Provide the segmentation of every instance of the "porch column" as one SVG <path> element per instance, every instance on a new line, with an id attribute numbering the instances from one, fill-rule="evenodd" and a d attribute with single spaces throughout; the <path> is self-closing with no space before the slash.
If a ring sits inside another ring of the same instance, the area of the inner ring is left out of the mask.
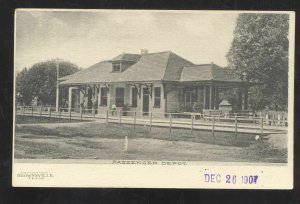
<path id="1" fill-rule="evenodd" d="M 237 106 L 238 110 L 241 110 L 242 108 L 243 101 L 243 97 L 241 88 L 238 88 L 238 102 Z"/>
<path id="2" fill-rule="evenodd" d="M 69 87 L 68 96 L 68 112 L 71 112 L 72 104 L 72 92 L 74 88 L 75 87 Z"/>
<path id="3" fill-rule="evenodd" d="M 90 89 L 89 91 L 89 86 L 86 86 L 86 91 L 85 98 L 86 108 L 86 112 L 88 112 L 88 108 L 89 102 L 88 97 L 89 93 Z"/>
<path id="4" fill-rule="evenodd" d="M 113 89 L 111 85 L 108 85 L 107 96 L 107 109 L 110 110 L 111 98 L 111 93 L 113 90 L 111 89 Z"/>
<path id="5" fill-rule="evenodd" d="M 215 88 L 215 101 L 214 99 L 215 103 L 214 107 L 215 105 L 215 109 L 217 109 L 218 111 L 219 107 L 219 88 Z"/>
<path id="6" fill-rule="evenodd" d="M 101 86 L 99 83 L 98 88 L 98 97 L 97 95 L 98 99 L 97 106 L 98 111 L 98 115 L 100 113 L 100 109 L 99 109 L 101 97 Z"/>
<path id="7" fill-rule="evenodd" d="M 203 97 L 203 109 L 206 109 L 206 86 L 204 86 Z"/>
<path id="8" fill-rule="evenodd" d="M 214 107 L 214 93 L 212 92 L 214 92 L 213 88 L 214 90 L 213 85 L 212 83 L 210 86 L 210 98 L 209 105 L 209 109 L 213 109 Z"/>

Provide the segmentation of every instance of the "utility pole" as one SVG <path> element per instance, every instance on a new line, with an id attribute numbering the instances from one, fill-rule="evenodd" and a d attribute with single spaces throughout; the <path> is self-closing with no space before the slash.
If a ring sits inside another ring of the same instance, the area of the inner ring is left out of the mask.
<path id="1" fill-rule="evenodd" d="M 59 59 L 57 59 L 56 62 L 57 75 L 56 86 L 56 112 L 59 112 Z"/>

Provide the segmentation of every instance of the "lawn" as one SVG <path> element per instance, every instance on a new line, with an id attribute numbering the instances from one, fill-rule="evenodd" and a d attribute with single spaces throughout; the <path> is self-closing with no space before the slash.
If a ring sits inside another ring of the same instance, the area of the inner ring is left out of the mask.
<path id="1" fill-rule="evenodd" d="M 16 124 L 25 124 L 42 123 L 68 123 L 70 122 L 69 119 L 64 118 L 58 119 L 60 118 L 51 118 L 48 116 L 41 116 L 43 117 L 35 116 L 31 116 L 25 115 L 27 116 L 18 115 L 16 118 Z M 81 119 L 79 118 L 77 119 L 72 119 L 71 122 L 77 122 Z M 84 121 L 85 120 L 81 121 L 84 122 Z"/>
<path id="2" fill-rule="evenodd" d="M 287 162 L 287 149 L 285 144 L 286 140 L 282 139 L 287 135 L 269 135 L 265 140 L 255 140 L 255 135 L 247 134 L 239 134 L 237 141 L 233 133 L 215 132 L 215 137 L 213 137 L 210 131 L 194 131 L 192 135 L 188 129 L 172 129 L 171 134 L 168 128 L 156 127 L 152 127 L 151 133 L 148 126 L 136 126 L 135 131 L 132 125 L 109 124 L 98 122 L 89 122 L 85 123 L 63 123 L 28 125 L 16 125 L 15 144 L 15 158 L 48 159 L 136 159 L 163 160 L 209 161 L 261 162 L 268 162 L 283 163 Z M 125 135 L 129 138 L 128 152 L 123 152 Z M 280 146 L 275 142 L 279 141 L 275 138 L 280 138 Z"/>

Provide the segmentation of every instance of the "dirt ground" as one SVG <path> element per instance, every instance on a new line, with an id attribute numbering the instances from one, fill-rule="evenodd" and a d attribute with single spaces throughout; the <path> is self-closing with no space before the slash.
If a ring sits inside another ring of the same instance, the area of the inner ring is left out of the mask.
<path id="1" fill-rule="evenodd" d="M 15 144 L 15 158 L 20 159 L 30 158 L 31 159 L 124 159 L 175 160 L 198 161 L 258 162 L 287 163 L 286 135 L 282 134 L 267 135 L 264 140 L 255 140 L 255 135 L 239 135 L 237 141 L 232 133 L 225 133 L 217 132 L 213 138 L 210 131 L 198 131 L 191 134 L 188 130 L 174 129 L 170 134 L 168 128 L 163 128 L 153 127 L 150 134 L 149 127 L 137 126 L 135 131 L 132 126 L 128 125 L 108 124 L 96 122 L 88 122 L 84 123 L 74 123 L 70 124 L 66 123 L 43 124 L 29 125 L 31 124 L 16 125 Z M 128 136 L 128 151 L 124 153 L 124 146 L 125 136 Z"/>

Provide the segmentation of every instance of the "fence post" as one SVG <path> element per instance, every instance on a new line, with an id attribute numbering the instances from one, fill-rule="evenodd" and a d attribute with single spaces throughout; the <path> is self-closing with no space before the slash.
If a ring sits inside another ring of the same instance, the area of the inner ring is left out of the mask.
<path id="1" fill-rule="evenodd" d="M 51 108 L 49 108 L 49 116 L 51 119 Z"/>
<path id="2" fill-rule="evenodd" d="M 121 120 L 122 112 L 120 109 L 119 114 L 119 124 L 121 124 Z"/>
<path id="3" fill-rule="evenodd" d="M 33 105 L 31 108 L 31 113 L 33 117 Z"/>
<path id="4" fill-rule="evenodd" d="M 80 107 L 80 121 L 82 121 L 83 114 L 82 107 Z"/>
<path id="5" fill-rule="evenodd" d="M 71 123 L 71 110 L 70 108 L 69 115 L 69 120 Z"/>
<path id="6" fill-rule="evenodd" d="M 93 120 L 95 120 L 95 109 L 93 107 L 92 111 L 93 115 Z"/>
<path id="7" fill-rule="evenodd" d="M 215 132 L 215 117 L 213 114 L 212 119 L 212 135 L 215 140 L 214 130 Z"/>
<path id="8" fill-rule="evenodd" d="M 109 110 L 107 110 L 106 117 L 106 123 L 108 123 L 108 120 Z"/>
<path id="9" fill-rule="evenodd" d="M 171 134 L 172 124 L 172 114 L 170 112 L 169 117 L 169 131 Z"/>
<path id="10" fill-rule="evenodd" d="M 42 116 L 42 106 L 40 106 L 40 119 Z"/>
<path id="11" fill-rule="evenodd" d="M 127 152 L 128 150 L 128 138 L 129 137 L 125 136 L 124 147 L 124 151 Z"/>
<path id="12" fill-rule="evenodd" d="M 237 130 L 238 119 L 236 115 L 235 118 L 235 139 L 237 140 L 238 139 Z"/>
<path id="13" fill-rule="evenodd" d="M 280 112 L 277 116 L 277 121 L 278 119 L 277 124 L 279 126 L 284 126 L 284 122 L 281 122 L 282 119 L 283 121 L 283 117 L 281 117 L 281 113 Z"/>
<path id="14" fill-rule="evenodd" d="M 134 113 L 134 128 L 135 130 L 136 122 L 136 110 Z"/>
<path id="15" fill-rule="evenodd" d="M 152 123 L 152 112 L 150 112 L 150 122 L 149 129 L 151 133 Z"/>
<path id="16" fill-rule="evenodd" d="M 59 106 L 59 121 L 61 118 L 61 108 Z"/>
<path id="17" fill-rule="evenodd" d="M 261 141 L 263 138 L 263 115 L 261 118 Z"/>
<path id="18" fill-rule="evenodd" d="M 25 113 L 25 105 L 23 108 L 22 114 L 24 117 Z"/>
<path id="19" fill-rule="evenodd" d="M 194 122 L 194 117 L 196 116 L 191 115 L 191 134 L 193 134 L 193 130 Z"/>

